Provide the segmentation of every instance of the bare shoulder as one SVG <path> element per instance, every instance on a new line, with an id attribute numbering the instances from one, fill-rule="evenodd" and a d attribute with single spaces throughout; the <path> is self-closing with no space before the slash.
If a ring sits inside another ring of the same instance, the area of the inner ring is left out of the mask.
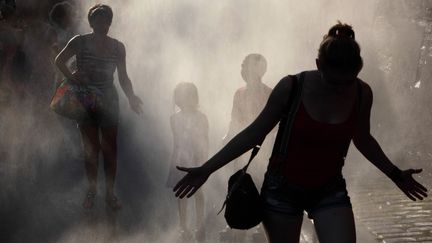
<path id="1" fill-rule="evenodd" d="M 119 49 L 119 50 L 121 53 L 125 53 L 125 47 L 124 43 L 117 39 L 110 37 L 108 37 L 113 47 Z"/>
<path id="2" fill-rule="evenodd" d="M 292 86 L 294 81 L 291 75 L 289 75 L 284 77 L 278 82 L 279 83 L 275 86 L 277 87 L 278 86 L 285 89 L 291 89 Z"/>
<path id="3" fill-rule="evenodd" d="M 71 38 L 67 44 L 67 46 L 74 48 L 78 47 L 79 46 L 79 42 L 81 42 L 83 37 L 82 35 L 75 35 L 75 36 Z"/>
<path id="4" fill-rule="evenodd" d="M 81 41 L 88 41 L 86 40 L 90 39 L 91 35 L 91 33 L 87 33 L 85 34 L 77 35 L 74 37 L 72 38 L 77 38 L 77 41 L 83 42 Z"/>
<path id="5" fill-rule="evenodd" d="M 371 87 L 367 83 L 360 79 L 357 80 L 359 80 L 360 88 L 360 108 L 362 113 L 369 114 L 372 106 L 373 100 L 373 93 Z"/>
<path id="6" fill-rule="evenodd" d="M 263 83 L 263 88 L 264 92 L 270 94 L 272 90 L 272 88 L 270 88 L 267 84 Z"/>
<path id="7" fill-rule="evenodd" d="M 235 95 L 241 95 L 245 93 L 246 91 L 246 86 L 244 86 L 239 88 L 235 91 Z"/>
<path id="8" fill-rule="evenodd" d="M 271 94 L 270 99 L 274 102 L 282 103 L 284 104 L 288 102 L 288 99 L 290 94 L 292 90 L 294 79 L 290 76 L 286 76 L 280 80 L 274 88 Z"/>

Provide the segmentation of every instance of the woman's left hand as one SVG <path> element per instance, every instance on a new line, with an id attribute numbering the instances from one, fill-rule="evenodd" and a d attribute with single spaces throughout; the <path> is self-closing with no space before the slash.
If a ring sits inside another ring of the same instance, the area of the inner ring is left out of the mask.
<path id="1" fill-rule="evenodd" d="M 414 179 L 412 175 L 414 174 L 418 174 L 423 171 L 421 170 L 423 169 L 410 169 L 402 171 L 401 170 L 400 178 L 396 180 L 394 180 L 395 184 L 402 190 L 407 197 L 414 201 L 417 199 L 423 200 L 423 198 L 427 197 L 427 188 L 426 188 L 421 184 Z"/>
<path id="2" fill-rule="evenodd" d="M 143 103 L 139 97 L 135 95 L 131 95 L 133 96 L 129 97 L 129 104 L 131 108 L 136 114 L 140 115 L 144 112 L 143 111 L 141 107 L 141 106 Z"/>

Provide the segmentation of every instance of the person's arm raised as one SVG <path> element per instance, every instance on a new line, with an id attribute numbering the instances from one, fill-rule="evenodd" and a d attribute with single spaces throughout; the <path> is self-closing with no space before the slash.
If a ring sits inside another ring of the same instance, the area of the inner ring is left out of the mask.
<path id="1" fill-rule="evenodd" d="M 362 82 L 361 84 L 363 89 L 362 102 L 360 112 L 360 121 L 356 132 L 353 138 L 353 142 L 357 149 L 373 164 L 393 181 L 404 193 L 408 197 L 412 200 L 420 199 L 421 200 L 427 196 L 427 189 L 412 177 L 413 174 L 421 173 L 422 169 L 410 169 L 402 171 L 389 160 L 374 137 L 370 133 L 370 114 L 373 101 L 373 96 L 372 91 L 368 85 Z"/>
<path id="2" fill-rule="evenodd" d="M 173 189 L 176 193 L 176 196 L 182 198 L 185 196 L 190 197 L 197 191 L 212 173 L 262 142 L 266 136 L 275 126 L 279 121 L 284 108 L 291 92 L 292 80 L 288 77 L 283 79 L 276 85 L 269 98 L 266 105 L 259 115 L 251 124 L 232 139 L 217 153 L 205 163 L 202 166 L 193 168 L 177 167 L 180 170 L 187 172 L 187 173 L 177 184 Z"/>

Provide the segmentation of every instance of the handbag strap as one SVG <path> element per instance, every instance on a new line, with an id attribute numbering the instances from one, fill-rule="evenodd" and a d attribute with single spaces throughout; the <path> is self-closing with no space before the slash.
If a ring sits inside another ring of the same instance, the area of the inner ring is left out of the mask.
<path id="1" fill-rule="evenodd" d="M 256 145 L 252 150 L 251 155 L 248 162 L 242 169 L 243 170 L 245 171 L 243 172 L 246 172 L 250 164 L 259 151 L 261 147 L 262 142 L 261 144 Z"/>
<path id="2" fill-rule="evenodd" d="M 303 72 L 294 76 L 290 76 L 293 81 L 292 92 L 287 103 L 281 118 L 275 144 L 273 148 L 272 154 L 271 158 L 277 155 L 286 155 L 287 153 L 289 139 L 292 131 L 292 128 L 301 100 L 304 80 L 305 76 L 305 72 Z M 276 172 L 280 170 L 282 163 L 280 160 L 276 167 Z"/>
<path id="3" fill-rule="evenodd" d="M 295 76 L 290 76 L 293 81 L 292 91 L 289 97 L 286 108 L 283 109 L 283 113 L 281 117 L 280 125 L 281 127 L 281 123 L 286 123 L 285 127 L 289 127 L 288 131 L 284 129 L 284 132 L 279 135 L 280 131 L 279 129 L 278 136 L 283 136 L 283 140 L 289 138 L 294 117 L 298 109 L 299 103 L 301 97 L 302 85 L 304 77 L 304 72 L 302 72 L 299 79 Z M 228 192 L 225 200 L 221 208 L 217 214 L 219 215 L 223 210 L 232 193 L 237 189 L 250 164 L 260 150 L 263 140 L 261 143 L 256 145 L 252 150 L 251 155 L 248 162 L 241 170 L 242 171 L 240 176 Z"/>
<path id="4" fill-rule="evenodd" d="M 303 83 L 305 72 L 298 74 L 299 78 L 297 78 L 297 75 L 293 76 L 289 76 L 293 80 L 292 87 L 292 91 L 290 95 L 287 103 L 283 111 L 281 118 L 280 124 L 285 123 L 285 127 L 288 129 L 283 129 L 283 131 L 280 135 L 282 140 L 281 140 L 279 148 L 279 152 L 283 152 L 286 153 L 286 146 L 288 142 L 290 136 L 295 115 L 297 113 L 301 98 Z M 256 145 L 252 150 L 251 155 L 247 164 L 243 168 L 244 172 L 246 172 L 250 164 L 257 154 L 261 148 L 262 142 Z"/>

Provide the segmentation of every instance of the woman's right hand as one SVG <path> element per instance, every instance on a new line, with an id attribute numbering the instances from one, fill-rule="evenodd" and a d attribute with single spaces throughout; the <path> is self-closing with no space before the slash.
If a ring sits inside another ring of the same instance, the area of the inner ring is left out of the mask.
<path id="1" fill-rule="evenodd" d="M 205 170 L 202 166 L 200 167 L 196 167 L 190 168 L 177 166 L 177 169 L 181 171 L 187 172 L 187 173 L 176 185 L 173 190 L 175 193 L 176 191 L 175 196 L 180 198 L 184 198 L 185 196 L 190 197 L 204 184 L 210 175 L 212 173 Z"/>

